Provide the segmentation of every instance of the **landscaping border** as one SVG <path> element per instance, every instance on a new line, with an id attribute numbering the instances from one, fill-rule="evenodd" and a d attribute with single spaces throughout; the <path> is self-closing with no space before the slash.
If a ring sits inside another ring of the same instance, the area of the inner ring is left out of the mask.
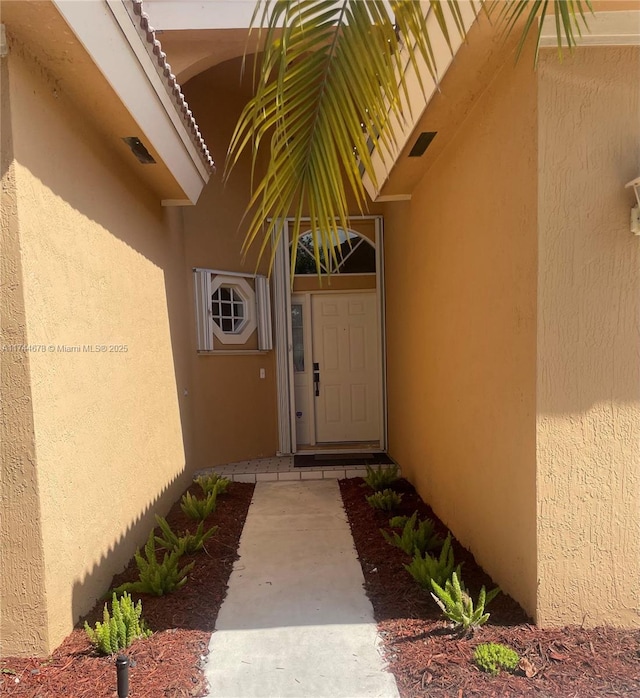
<path id="1" fill-rule="evenodd" d="M 463 638 L 453 632 L 442 619 L 439 609 L 427 593 L 422 591 L 402 566 L 411 560 L 399 549 L 388 544 L 381 535 L 380 528 L 388 527 L 390 513 L 372 509 L 364 498 L 373 491 L 364 485 L 362 478 L 340 480 L 339 485 L 365 579 L 365 590 L 372 603 L 384 647 L 385 657 L 395 677 L 402 698 L 472 698 L 537 696 L 547 698 L 602 698 L 606 696 L 640 697 L 640 630 L 568 627 L 555 629 L 541 629 L 534 626 L 516 602 L 502 593 L 486 608 L 491 615 L 487 624 L 470 637 Z M 482 671 L 473 664 L 473 652 L 476 646 L 488 642 L 502 643 L 512 648 L 526 661 L 523 665 L 532 676 L 527 677 L 524 671 L 514 674 L 503 671 L 495 677 Z M 395 514 L 409 516 L 417 510 L 421 519 L 432 518 L 439 533 L 445 537 L 447 530 L 406 480 L 400 480 L 392 486 L 402 495 L 402 502 Z M 453 540 L 456 563 L 463 562 L 462 576 L 474 599 L 482 585 L 489 589 L 496 586 L 467 551 Z"/>

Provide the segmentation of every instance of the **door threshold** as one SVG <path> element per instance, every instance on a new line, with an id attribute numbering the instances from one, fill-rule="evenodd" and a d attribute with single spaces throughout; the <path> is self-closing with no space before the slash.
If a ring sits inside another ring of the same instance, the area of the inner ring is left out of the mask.
<path id="1" fill-rule="evenodd" d="M 370 466 L 374 468 L 384 467 L 393 465 L 393 461 L 386 453 L 380 452 L 360 452 L 350 452 L 339 454 L 335 454 L 324 452 L 319 454 L 301 453 L 295 454 L 293 458 L 294 468 L 332 467 L 336 467 L 356 466 L 360 468 L 365 468 Z"/>
<path id="2" fill-rule="evenodd" d="M 378 453 L 386 453 L 386 451 L 380 448 L 372 449 L 365 448 L 361 449 L 324 449 L 318 450 L 310 449 L 298 450 L 292 455 L 339 455 L 343 454 L 345 455 L 352 454 L 369 453 L 373 454 Z"/>
<path id="3" fill-rule="evenodd" d="M 346 444 L 330 444 L 301 445 L 297 448 L 296 453 L 302 455 L 325 455 L 338 454 L 361 453 L 386 453 L 386 449 L 381 448 L 378 442 L 354 442 Z"/>

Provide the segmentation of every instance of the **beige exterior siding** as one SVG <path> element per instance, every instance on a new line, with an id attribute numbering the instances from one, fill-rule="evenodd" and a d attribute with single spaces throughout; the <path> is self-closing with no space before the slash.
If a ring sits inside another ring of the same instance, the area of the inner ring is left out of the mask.
<path id="1" fill-rule="evenodd" d="M 45 71 L 14 45 L 8 59 L 8 81 L 3 80 L 3 134 L 10 128 L 14 159 L 4 177 L 13 178 L 14 203 L 7 216 L 16 300 L 2 317 L 16 329 L 12 336 L 38 348 L 3 366 L 3 385 L 16 397 L 21 384 L 32 402 L 6 411 L 4 429 L 20 437 L 3 456 L 3 516 L 9 510 L 10 535 L 34 571 L 17 570 L 15 558 L 8 560 L 18 577 L 3 576 L 2 653 L 44 653 L 56 646 L 107 587 L 113 574 L 123 567 L 151 527 L 153 513 L 166 511 L 184 485 L 189 423 L 187 404 L 181 407 L 183 391 L 189 387 L 183 349 L 187 332 L 186 279 L 180 238 L 165 226 L 159 201 L 101 145 L 99 134 L 86 125 Z M 36 636 L 22 626 L 24 616 L 47 615 Z M 14 548 L 2 546 L 2 571 Z M 16 501 L 25 507 L 22 516 L 15 516 Z"/>
<path id="2" fill-rule="evenodd" d="M 2 181 L 0 196 L 0 339 L 2 346 L 0 357 L 0 571 L 0 655 L 12 648 L 24 648 L 25 653 L 49 647 L 41 518 L 30 380 L 29 355 L 21 351 L 7 351 L 8 347 L 27 344 L 20 250 L 20 234 L 11 126 L 8 62 L 4 60 L 0 62 L 1 98 L 1 131 L 0 158 Z M 28 515 L 29 525 L 23 525 Z"/>
<path id="3" fill-rule="evenodd" d="M 496 581 L 543 626 L 577 623 L 631 626 L 640 624 L 638 585 L 620 581 L 637 579 L 640 572 L 640 329 L 640 248 L 628 228 L 633 195 L 623 185 L 639 173 L 640 48 L 583 48 L 560 64 L 554 51 L 542 51 L 538 73 L 530 74 L 524 58 L 515 70 L 506 62 L 457 133 L 414 190 L 411 202 L 386 206 L 386 226 L 390 449 L 419 490 Z"/>
<path id="4" fill-rule="evenodd" d="M 534 615 L 536 603 L 535 445 L 536 245 L 536 85 L 527 58 L 516 68 L 505 66 L 482 95 L 457 134 L 413 192 L 411 202 L 389 204 L 385 211 L 386 291 L 390 452 L 425 499 L 500 586 Z"/>
<path id="5" fill-rule="evenodd" d="M 190 332 L 192 346 L 191 361 L 194 381 L 193 406 L 195 419 L 194 466 L 205 467 L 252 458 L 273 456 L 277 448 L 277 407 L 274 351 L 250 355 L 197 355 L 195 341 L 195 315 L 192 311 L 188 317 L 193 326 Z M 244 236 L 241 221 L 250 194 L 250 171 L 246 159 L 241 161 L 226 184 L 222 180 L 223 161 L 234 126 L 246 98 L 241 93 L 220 88 L 219 81 L 223 79 L 232 85 L 238 83 L 240 63 L 234 60 L 231 68 L 226 66 L 211 69 L 191 80 L 184 88 L 189 103 L 196 114 L 204 137 L 212 151 L 221 155 L 219 174 L 210 180 L 196 207 L 184 209 L 187 273 L 190 277 L 193 266 L 252 274 L 256 272 L 257 247 L 252 248 L 243 263 L 241 249 Z M 227 349 L 256 349 L 257 343 L 255 332 L 245 345 L 217 347 Z M 259 266 L 260 273 L 268 272 L 268 253 Z M 266 379 L 260 379 L 260 368 L 265 368 Z"/>
<path id="6" fill-rule="evenodd" d="M 640 239 L 629 233 L 629 213 L 634 197 L 623 185 L 640 173 L 640 48 L 584 48 L 560 65 L 553 50 L 541 53 L 538 100 L 539 130 L 538 416 L 537 421 L 538 467 L 539 622 L 545 626 L 570 623 L 636 625 L 640 623 L 640 449 Z"/>
<path id="7" fill-rule="evenodd" d="M 371 206 L 367 213 L 384 213 L 389 451 L 424 498 L 499 585 L 543 626 L 586 623 L 640 626 L 640 240 L 628 232 L 633 195 L 623 185 L 640 173 L 640 48 L 589 48 L 559 62 L 555 51 L 543 49 L 536 74 L 529 49 L 515 68 L 507 50 L 491 41 L 470 52 L 463 47 L 419 127 L 440 132 L 424 159 L 407 167 L 412 200 Z M 0 654 L 46 654 L 58 645 L 147 536 L 155 513 L 164 513 L 183 490 L 195 469 L 275 454 L 278 445 L 275 352 L 258 352 L 255 332 L 237 354 L 197 354 L 192 267 L 266 274 L 269 255 L 257 266 L 257 246 L 242 260 L 243 214 L 250 194 L 250 172 L 246 158 L 223 184 L 224 153 L 248 91 L 238 80 L 239 58 L 193 77 L 183 90 L 220 168 L 194 207 L 163 210 L 139 167 L 105 145 L 106 131 L 70 97 L 88 73 L 78 45 L 72 59 L 44 65 L 14 39 L 8 27 L 10 54 L 0 62 L 1 93 L 0 382 L 1 395 L 0 584 Z M 374 277 L 337 278 L 323 289 L 376 288 Z M 124 110 L 101 77 L 112 126 Z M 297 279 L 296 291 L 317 291 L 316 279 Z"/>
<path id="8" fill-rule="evenodd" d="M 278 448 L 277 399 L 275 352 L 247 355 L 197 355 L 195 348 L 195 323 L 191 329 L 192 351 L 194 429 L 194 465 L 200 468 L 246 459 L 273 456 Z M 253 245 L 244 259 L 241 251 L 246 227 L 242 220 L 250 194 L 251 174 L 248 158 L 242 158 L 225 184 L 222 177 L 223 161 L 221 156 L 219 176 L 211 178 L 196 207 L 183 209 L 187 268 L 200 267 L 251 274 L 255 272 L 260 240 Z M 236 122 L 249 93 L 248 82 L 240 84 L 241 59 L 234 59 L 209 69 L 193 78 L 183 88 L 211 151 L 225 155 Z M 375 287 L 375 277 L 336 278 L 330 284 L 324 281 L 322 289 L 333 290 Z M 315 278 L 296 280 L 295 291 L 316 290 L 320 287 Z M 268 249 L 257 268 L 260 273 L 268 273 L 270 253 Z M 256 349 L 257 343 L 255 334 L 237 349 Z M 375 237 L 374 224 L 360 223 L 364 235 Z M 381 205 L 372 205 L 366 214 L 380 213 Z M 230 345 L 224 347 L 216 341 L 215 348 L 233 349 Z M 266 379 L 260 379 L 260 369 L 265 369 Z M 189 321 L 196 323 L 192 312 Z M 224 403 L 224 410 L 216 409 Z"/>

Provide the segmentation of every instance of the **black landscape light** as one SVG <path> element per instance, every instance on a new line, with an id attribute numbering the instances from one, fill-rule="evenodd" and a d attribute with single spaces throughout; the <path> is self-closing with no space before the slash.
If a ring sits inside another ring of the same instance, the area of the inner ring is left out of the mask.
<path id="1" fill-rule="evenodd" d="M 128 698 L 129 694 L 129 658 L 125 655 L 119 655 L 116 660 L 117 682 L 117 690 L 118 698 Z"/>

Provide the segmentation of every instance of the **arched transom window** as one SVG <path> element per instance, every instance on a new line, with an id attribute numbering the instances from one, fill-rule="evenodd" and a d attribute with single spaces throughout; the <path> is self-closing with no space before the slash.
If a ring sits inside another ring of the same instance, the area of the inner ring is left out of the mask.
<path id="1" fill-rule="evenodd" d="M 329 249 L 328 260 L 323 248 L 320 252 L 320 264 L 322 273 L 357 274 L 376 273 L 376 259 L 374 242 L 352 230 L 346 230 L 339 228 L 337 240 L 334 240 L 335 260 Z M 302 275 L 317 274 L 316 263 L 313 248 L 313 233 L 309 231 L 299 236 L 295 267 L 295 275 Z"/>

